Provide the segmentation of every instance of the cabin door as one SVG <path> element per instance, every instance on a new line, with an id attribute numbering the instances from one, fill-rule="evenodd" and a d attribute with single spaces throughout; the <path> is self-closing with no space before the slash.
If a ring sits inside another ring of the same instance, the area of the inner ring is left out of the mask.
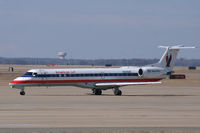
<path id="1" fill-rule="evenodd" d="M 48 85 L 48 81 L 47 77 L 48 79 L 47 74 L 45 71 L 41 70 L 40 72 L 42 76 L 41 75 L 42 84 L 44 85 Z"/>
<path id="2" fill-rule="evenodd" d="M 101 74 L 101 79 L 105 79 L 105 76 L 103 71 Z"/>

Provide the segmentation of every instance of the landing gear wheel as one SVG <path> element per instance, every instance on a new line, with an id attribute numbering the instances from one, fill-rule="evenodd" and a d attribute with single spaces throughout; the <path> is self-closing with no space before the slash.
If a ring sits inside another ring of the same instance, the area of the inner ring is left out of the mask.
<path id="1" fill-rule="evenodd" d="M 114 95 L 119 96 L 123 95 L 122 94 L 122 91 L 118 89 L 115 89 L 114 91 Z"/>
<path id="2" fill-rule="evenodd" d="M 20 91 L 20 95 L 25 95 L 25 91 Z"/>
<path id="3" fill-rule="evenodd" d="M 94 89 L 94 94 L 97 95 L 101 95 L 102 94 L 102 90 L 98 89 Z"/>

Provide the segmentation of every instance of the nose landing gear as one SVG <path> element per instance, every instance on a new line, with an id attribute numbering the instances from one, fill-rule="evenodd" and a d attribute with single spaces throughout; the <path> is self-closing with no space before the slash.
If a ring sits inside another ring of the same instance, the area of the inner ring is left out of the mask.
<path id="1" fill-rule="evenodd" d="M 24 86 L 15 86 L 15 88 L 22 90 L 20 91 L 20 95 L 25 95 Z"/>
<path id="2" fill-rule="evenodd" d="M 20 93 L 20 95 L 25 95 L 25 91 L 23 90 L 21 90 Z"/>

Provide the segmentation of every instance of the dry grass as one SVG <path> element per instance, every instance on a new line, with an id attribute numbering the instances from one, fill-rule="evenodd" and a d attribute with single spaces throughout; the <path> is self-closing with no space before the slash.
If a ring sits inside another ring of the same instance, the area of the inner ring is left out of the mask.
<path id="1" fill-rule="evenodd" d="M 85 131 L 81 132 L 83 131 L 33 131 L 23 130 L 25 131 L 21 130 L 22 131 L 18 130 L 16 131 L 12 130 L 8 131 L 4 131 L 2 132 L 0 128 L 0 133 L 200 133 L 200 131 L 172 131 L 174 130 L 170 131 L 95 131 L 89 132 Z"/>
<path id="2" fill-rule="evenodd" d="M 200 131 L 103 131 L 101 132 L 68 132 L 71 133 L 200 133 Z M 51 132 L 43 132 L 46 133 L 53 133 Z M 62 133 L 68 133 L 66 132 L 59 132 Z M 41 133 L 43 133 L 42 131 Z"/>

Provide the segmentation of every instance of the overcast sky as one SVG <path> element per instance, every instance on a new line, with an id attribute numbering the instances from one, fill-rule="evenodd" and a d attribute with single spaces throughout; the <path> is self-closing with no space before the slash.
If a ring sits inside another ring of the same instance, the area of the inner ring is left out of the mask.
<path id="1" fill-rule="evenodd" d="M 195 45 L 200 47 L 200 0 L 0 0 L 0 57 L 44 57 L 57 58 L 56 53 L 60 51 L 66 51 L 69 58 L 92 59 L 97 59 L 102 58 L 106 59 L 131 58 L 159 58 L 163 52 L 163 50 L 156 47 L 159 45 L 179 45 L 181 44 L 189 46 Z M 193 50 L 185 50 L 180 52 L 179 58 L 190 58 L 200 59 L 200 48 Z"/>

